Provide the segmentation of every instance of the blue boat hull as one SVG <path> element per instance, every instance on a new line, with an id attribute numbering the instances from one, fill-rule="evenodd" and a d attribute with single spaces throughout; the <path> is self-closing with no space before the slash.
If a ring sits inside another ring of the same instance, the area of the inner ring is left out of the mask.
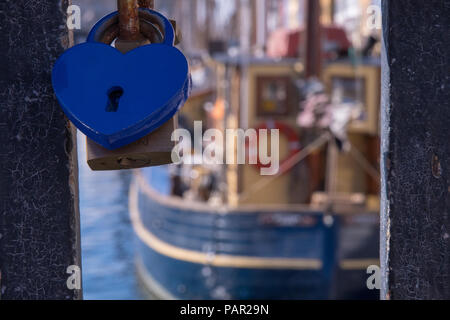
<path id="1" fill-rule="evenodd" d="M 376 214 L 370 213 L 343 217 L 313 211 L 306 207 L 295 210 L 291 208 L 232 208 L 216 207 L 200 204 L 190 204 L 167 196 L 169 178 L 165 177 L 163 171 L 148 169 L 140 171 L 131 189 L 130 206 L 131 217 L 138 240 L 137 268 L 143 283 L 157 298 L 170 299 L 377 299 L 380 293 L 368 289 L 366 283 L 368 276 L 366 270 L 369 265 L 377 264 L 378 248 L 378 220 Z"/>

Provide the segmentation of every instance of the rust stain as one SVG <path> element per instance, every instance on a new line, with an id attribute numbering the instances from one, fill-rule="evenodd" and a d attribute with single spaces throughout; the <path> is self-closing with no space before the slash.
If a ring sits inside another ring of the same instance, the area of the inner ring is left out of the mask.
<path id="1" fill-rule="evenodd" d="M 440 160 L 437 155 L 433 155 L 432 162 L 432 172 L 433 176 L 437 179 L 441 178 L 442 174 L 442 169 L 441 165 Z"/>
<path id="2" fill-rule="evenodd" d="M 148 8 L 153 9 L 154 7 L 154 0 L 139 0 L 138 3 L 139 3 L 139 7 L 146 8 Z"/>

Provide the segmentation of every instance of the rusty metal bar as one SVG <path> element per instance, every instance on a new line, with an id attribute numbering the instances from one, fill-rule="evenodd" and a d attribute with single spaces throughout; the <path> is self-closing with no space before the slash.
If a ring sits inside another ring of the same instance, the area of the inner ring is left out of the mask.
<path id="1" fill-rule="evenodd" d="M 320 77 L 322 65 L 322 42 L 321 44 L 322 35 L 320 22 L 321 8 L 320 1 L 314 0 L 308 0 L 306 3 L 307 18 L 306 25 L 306 46 L 305 61 L 306 77 Z"/>
<path id="2" fill-rule="evenodd" d="M 119 40 L 135 40 L 139 39 L 140 35 L 140 29 L 138 7 L 138 0 L 118 0 L 117 5 L 119 13 Z"/>

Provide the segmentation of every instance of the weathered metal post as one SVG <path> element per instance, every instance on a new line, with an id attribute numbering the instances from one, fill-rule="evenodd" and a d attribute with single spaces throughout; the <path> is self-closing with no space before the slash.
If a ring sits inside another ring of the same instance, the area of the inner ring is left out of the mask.
<path id="1" fill-rule="evenodd" d="M 80 272 L 81 263 L 80 250 L 78 192 L 78 175 L 75 131 L 57 104 L 51 84 L 51 70 L 56 59 L 71 43 L 66 23 L 66 12 L 69 1 L 42 0 L 38 1 L 15 0 L 0 2 L 0 194 L 0 268 L 1 274 L 0 293 L 1 299 L 82 299 Z"/>
<path id="2" fill-rule="evenodd" d="M 307 13 L 306 18 L 306 42 L 305 46 L 306 50 L 305 55 L 305 75 L 307 78 L 314 77 L 320 77 L 321 73 L 322 65 L 322 30 L 320 22 L 321 8 L 320 1 L 314 0 L 308 0 L 305 4 Z"/>
<path id="3" fill-rule="evenodd" d="M 382 119 L 382 212 L 381 239 L 382 299 L 450 299 L 450 54 L 450 0 L 382 0 L 384 31 Z"/>

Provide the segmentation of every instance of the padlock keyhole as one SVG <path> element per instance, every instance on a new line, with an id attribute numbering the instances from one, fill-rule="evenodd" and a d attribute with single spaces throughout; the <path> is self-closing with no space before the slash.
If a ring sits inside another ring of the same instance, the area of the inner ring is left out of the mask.
<path id="1" fill-rule="evenodd" d="M 120 98 L 121 98 L 124 92 L 122 88 L 117 86 L 110 89 L 109 89 L 107 94 L 108 96 L 108 101 L 106 109 L 107 112 L 117 112 L 117 111 L 119 107 Z"/>

